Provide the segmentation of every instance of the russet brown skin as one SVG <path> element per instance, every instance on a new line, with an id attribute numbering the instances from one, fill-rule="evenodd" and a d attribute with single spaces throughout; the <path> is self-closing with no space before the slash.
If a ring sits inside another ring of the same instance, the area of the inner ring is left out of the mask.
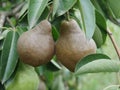
<path id="1" fill-rule="evenodd" d="M 51 28 L 51 24 L 46 20 L 41 21 L 36 27 L 33 28 L 33 29 L 26 32 L 22 34 L 18 40 L 17 47 L 18 53 L 20 57 L 20 58 L 23 62 L 32 66 L 37 66 L 45 64 L 49 62 L 52 58 L 54 54 L 54 41 L 52 37 Z"/>
<path id="2" fill-rule="evenodd" d="M 57 41 L 55 47 L 55 51 L 57 59 L 66 67 L 71 71 L 74 72 L 75 67 L 77 62 L 84 57 L 89 54 L 95 53 L 96 51 L 96 45 L 94 41 L 92 40 L 94 39 L 88 40 L 86 39 L 85 34 L 81 30 L 79 26 L 75 20 L 71 19 L 70 21 L 63 21 L 61 24 L 60 33 L 60 37 Z"/>

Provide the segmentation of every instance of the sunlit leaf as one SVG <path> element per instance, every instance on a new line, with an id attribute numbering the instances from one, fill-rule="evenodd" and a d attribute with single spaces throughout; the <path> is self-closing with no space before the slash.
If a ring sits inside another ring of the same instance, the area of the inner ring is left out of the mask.
<path id="1" fill-rule="evenodd" d="M 53 59 L 52 61 L 46 64 L 46 68 L 51 71 L 57 71 L 61 69 L 60 65 L 58 65 Z"/>
<path id="2" fill-rule="evenodd" d="M 93 73 L 106 72 L 119 72 L 120 68 L 120 61 L 114 60 L 107 60 L 103 59 L 103 61 L 101 58 L 100 60 L 96 60 L 88 63 L 83 66 L 77 70 L 75 74 L 78 75 L 88 73 Z"/>
<path id="3" fill-rule="evenodd" d="M 93 36 L 96 24 L 95 23 L 95 11 L 94 7 L 90 1 L 91 0 L 78 0 L 78 6 L 81 12 L 82 19 L 83 23 L 83 26 L 86 33 L 86 35 L 88 39 L 92 38 L 92 36 Z"/>
<path id="4" fill-rule="evenodd" d="M 53 9 L 52 16 L 53 18 L 56 13 L 59 5 L 59 1 L 61 0 L 53 0 Z"/>
<path id="5" fill-rule="evenodd" d="M 104 59 L 109 60 L 110 59 L 107 55 L 101 54 L 91 54 L 81 59 L 77 64 L 75 70 L 76 71 L 83 66 L 88 63 L 99 59 Z"/>
<path id="6" fill-rule="evenodd" d="M 25 2 L 24 5 L 19 13 L 19 18 L 27 11 L 29 4 L 29 2 Z"/>
<path id="7" fill-rule="evenodd" d="M 1 54 L 0 69 L 0 80 L 2 80 L 2 84 L 3 83 L 10 78 L 10 77 L 14 71 L 18 60 L 18 54 L 16 49 L 18 48 L 16 46 L 19 35 L 14 31 L 10 31 L 10 33 L 9 31 L 5 39 L 3 46 L 2 54 Z"/>
<path id="8" fill-rule="evenodd" d="M 60 16 L 64 14 L 70 9 L 71 9 L 76 2 L 78 0 L 59 0 L 58 8 L 56 12 L 57 16 Z M 58 3 L 57 0 L 56 2 Z M 55 11 L 54 10 L 54 12 L 55 12 Z"/>
<path id="9" fill-rule="evenodd" d="M 28 17 L 29 29 L 31 29 L 36 23 L 44 10 L 48 2 L 48 0 L 30 0 L 28 11 Z"/>

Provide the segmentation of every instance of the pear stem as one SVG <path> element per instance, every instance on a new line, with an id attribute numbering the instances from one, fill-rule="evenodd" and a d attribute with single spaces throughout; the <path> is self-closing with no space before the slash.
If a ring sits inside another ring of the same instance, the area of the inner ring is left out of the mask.
<path id="1" fill-rule="evenodd" d="M 111 31 L 108 29 L 107 28 L 107 32 L 109 36 L 109 38 L 110 38 L 113 45 L 119 58 L 120 61 L 120 50 L 118 46 L 117 47 L 117 43 L 116 43 Z"/>
<path id="2" fill-rule="evenodd" d="M 51 5 L 50 10 L 46 18 L 49 22 L 49 19 L 53 10 L 53 7 Z"/>
<path id="3" fill-rule="evenodd" d="M 66 15 L 68 22 L 70 20 L 69 11 L 67 11 Z"/>

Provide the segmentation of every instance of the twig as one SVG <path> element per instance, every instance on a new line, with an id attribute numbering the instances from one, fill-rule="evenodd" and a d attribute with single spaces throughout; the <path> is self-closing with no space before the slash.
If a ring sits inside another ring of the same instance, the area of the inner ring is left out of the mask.
<path id="1" fill-rule="evenodd" d="M 108 29 L 107 28 L 107 32 L 112 42 L 117 54 L 119 58 L 120 61 L 120 50 L 116 43 L 111 31 Z"/>
<path id="2" fill-rule="evenodd" d="M 15 29 L 15 28 L 13 24 L 7 16 L 7 20 L 10 25 L 13 29 L 14 31 Z"/>
<path id="3" fill-rule="evenodd" d="M 109 38 L 110 38 L 113 45 L 115 49 L 119 59 L 120 61 L 120 50 L 116 43 L 116 42 L 113 36 L 111 31 L 108 29 L 107 28 L 107 32 L 109 36 Z M 116 77 L 118 81 L 117 83 L 119 84 L 120 82 L 119 77 L 120 79 L 119 74 L 119 73 L 120 72 L 116 73 Z M 107 90 L 106 88 L 105 90 Z"/>
<path id="4" fill-rule="evenodd" d="M 12 11 L 0 11 L 0 13 L 2 13 L 7 16 L 12 16 L 13 14 L 16 18 L 17 16 L 16 15 L 21 9 L 23 7 L 24 3 L 22 3 L 12 9 Z"/>
<path id="5" fill-rule="evenodd" d="M 5 21 L 6 15 L 4 13 L 0 13 L 0 28 L 4 27 L 3 26 Z M 1 30 L 3 29 L 0 29 L 0 34 L 1 32 Z"/>
<path id="6" fill-rule="evenodd" d="M 104 90 L 108 90 L 113 87 L 116 87 L 118 89 L 120 85 L 110 85 L 103 89 Z"/>

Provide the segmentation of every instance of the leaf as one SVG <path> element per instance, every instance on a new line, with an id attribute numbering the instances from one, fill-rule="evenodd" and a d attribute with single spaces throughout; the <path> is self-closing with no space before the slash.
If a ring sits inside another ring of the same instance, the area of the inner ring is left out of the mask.
<path id="1" fill-rule="evenodd" d="M 96 18 L 96 23 L 97 25 L 105 30 L 107 29 L 107 26 L 105 17 L 100 13 L 96 10 L 95 12 Z"/>
<path id="2" fill-rule="evenodd" d="M 91 0 L 78 0 L 78 6 L 81 12 L 81 13 L 83 24 L 84 29 L 86 33 L 86 37 L 89 39 L 93 37 L 91 36 L 93 36 L 96 24 L 95 23 L 95 11 L 94 7 L 90 1 Z"/>
<path id="3" fill-rule="evenodd" d="M 114 60 L 108 60 L 104 59 L 102 60 L 101 58 L 100 60 L 96 60 L 86 64 L 77 70 L 75 74 L 78 75 L 88 73 L 93 73 L 106 72 L 119 72 L 120 68 L 120 61 Z"/>
<path id="4" fill-rule="evenodd" d="M 62 76 L 60 75 L 56 77 L 54 81 L 52 86 L 52 90 L 65 90 L 65 88 Z"/>
<path id="5" fill-rule="evenodd" d="M 28 17 L 29 29 L 31 29 L 36 23 L 44 10 L 48 2 L 48 0 L 30 0 L 30 2 L 28 10 Z"/>
<path id="6" fill-rule="evenodd" d="M 3 48 L 3 41 L 5 40 L 0 40 L 0 52 Z"/>
<path id="7" fill-rule="evenodd" d="M 110 85 L 108 86 L 103 89 L 104 90 L 119 90 L 120 85 Z"/>
<path id="8" fill-rule="evenodd" d="M 104 13 L 101 7 L 100 6 L 98 1 L 96 0 L 91 0 L 92 3 L 97 11 L 100 12 L 104 17 Z"/>
<path id="9" fill-rule="evenodd" d="M 56 41 L 59 37 L 60 35 L 58 31 L 56 30 L 55 26 L 52 26 L 52 33 L 54 41 Z"/>
<path id="10" fill-rule="evenodd" d="M 0 35 L 0 40 L 4 39 L 9 31 L 10 30 L 4 30 Z"/>
<path id="11" fill-rule="evenodd" d="M 28 28 L 21 26 L 17 26 L 16 29 L 17 29 L 17 33 L 20 35 L 28 30 L 26 29 Z"/>
<path id="12" fill-rule="evenodd" d="M 59 0 L 53 0 L 53 9 L 52 16 L 53 18 L 56 13 L 59 5 Z"/>
<path id="13" fill-rule="evenodd" d="M 23 14 L 27 11 L 29 4 L 28 0 L 27 2 L 24 3 L 24 5 L 19 13 L 19 18 L 23 15 L 25 15 Z"/>
<path id="14" fill-rule="evenodd" d="M 97 25 L 94 33 L 93 38 L 97 46 L 97 48 L 99 48 L 105 43 L 107 35 L 107 32 L 102 29 L 100 29 Z M 98 39 L 98 37 L 99 37 L 99 38 Z"/>
<path id="15" fill-rule="evenodd" d="M 105 20 L 104 16 L 97 11 L 96 12 L 96 23 L 97 25 L 94 33 L 93 38 L 94 39 L 96 43 L 98 48 L 102 46 L 100 45 L 103 45 L 104 44 L 106 40 L 107 34 L 106 30 L 107 28 L 106 20 Z M 98 37 L 99 37 L 99 38 L 98 39 Z"/>
<path id="16" fill-rule="evenodd" d="M 58 8 L 57 11 L 53 11 L 57 13 L 55 14 L 58 16 L 60 16 L 64 14 L 70 9 L 74 6 L 73 5 L 78 1 L 76 0 L 59 0 Z M 58 2 L 57 1 L 57 3 L 58 3 Z"/>
<path id="17" fill-rule="evenodd" d="M 16 48 L 17 50 L 17 44 L 16 46 L 17 42 L 19 36 L 15 31 L 12 31 L 8 32 L 8 33 L 5 39 L 3 46 L 2 54 L 1 54 L 0 69 L 0 79 L 2 82 L 3 83 L 10 78 L 10 77 L 14 71 L 18 60 L 18 54 Z"/>
<path id="18" fill-rule="evenodd" d="M 118 0 L 107 0 L 106 2 L 106 4 L 107 2 L 110 7 L 112 11 L 116 17 L 117 18 L 119 19 L 120 17 L 120 9 L 119 4 L 120 6 L 120 1 Z"/>
<path id="19" fill-rule="evenodd" d="M 61 69 L 60 65 L 59 65 L 53 60 L 51 61 L 50 62 L 46 64 L 46 68 L 51 71 L 57 71 Z"/>
<path id="20" fill-rule="evenodd" d="M 76 71 L 81 67 L 90 62 L 100 59 L 106 59 L 107 60 L 108 59 L 109 61 L 110 58 L 104 54 L 91 54 L 87 56 L 80 60 L 77 64 L 75 68 L 75 72 Z"/>
<path id="21" fill-rule="evenodd" d="M 1 81 L 0 84 L 0 90 L 5 90 L 4 84 L 3 86 L 1 83 Z"/>

